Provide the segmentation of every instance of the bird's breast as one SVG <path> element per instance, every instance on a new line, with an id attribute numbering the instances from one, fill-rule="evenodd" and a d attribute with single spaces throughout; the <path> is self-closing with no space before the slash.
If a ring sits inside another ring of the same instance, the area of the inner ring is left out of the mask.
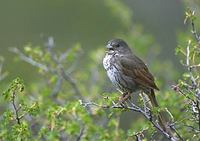
<path id="1" fill-rule="evenodd" d="M 117 58 L 120 57 L 117 53 L 113 54 L 109 54 L 107 53 L 103 60 L 103 64 L 104 68 L 108 71 L 110 69 L 112 68 L 110 67 L 114 67 L 117 61 Z"/>
<path id="2" fill-rule="evenodd" d="M 111 65 L 112 55 L 109 55 L 107 53 L 103 60 L 103 65 L 106 71 L 108 71 L 110 69 Z"/>
<path id="3" fill-rule="evenodd" d="M 117 81 L 116 83 L 116 78 L 119 74 L 120 73 L 120 69 L 118 67 L 116 63 L 116 62 L 115 58 L 116 59 L 114 55 L 110 55 L 108 54 L 104 57 L 103 61 L 103 65 L 105 69 L 107 72 L 107 74 L 112 83 L 116 85 Z"/>

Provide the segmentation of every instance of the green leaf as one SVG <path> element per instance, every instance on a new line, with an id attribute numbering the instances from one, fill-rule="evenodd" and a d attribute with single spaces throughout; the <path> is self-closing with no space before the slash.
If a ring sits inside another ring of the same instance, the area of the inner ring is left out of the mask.
<path id="1" fill-rule="evenodd" d="M 3 94 L 5 100 L 7 100 L 11 101 L 16 94 L 21 93 L 23 92 L 25 87 L 22 79 L 18 77 L 17 78 L 13 80 L 7 89 L 7 90 L 4 91 Z"/>

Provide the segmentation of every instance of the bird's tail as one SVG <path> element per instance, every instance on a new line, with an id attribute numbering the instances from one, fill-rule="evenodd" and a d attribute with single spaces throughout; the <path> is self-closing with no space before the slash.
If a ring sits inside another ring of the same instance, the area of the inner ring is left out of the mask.
<path id="1" fill-rule="evenodd" d="M 170 134 L 172 134 L 172 132 L 168 125 L 167 124 L 167 123 L 162 112 L 159 111 L 158 114 L 158 121 L 161 128 L 166 132 Z M 156 99 L 155 94 L 153 89 L 151 89 L 151 93 L 149 94 L 148 95 L 148 96 L 153 107 L 159 107 L 159 105 Z"/>

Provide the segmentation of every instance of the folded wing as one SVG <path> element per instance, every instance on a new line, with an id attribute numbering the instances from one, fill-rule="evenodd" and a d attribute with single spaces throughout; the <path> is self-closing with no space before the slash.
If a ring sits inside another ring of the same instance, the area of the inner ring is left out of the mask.
<path id="1" fill-rule="evenodd" d="M 154 81 L 154 79 L 152 75 L 149 71 L 147 67 L 142 60 L 137 57 L 137 56 L 130 55 L 128 56 L 123 56 L 119 58 L 119 63 L 121 64 L 123 69 L 122 70 L 124 74 L 130 77 L 132 77 L 133 81 L 141 86 L 141 87 L 146 88 L 154 89 L 159 90 L 159 89 L 156 85 Z"/>

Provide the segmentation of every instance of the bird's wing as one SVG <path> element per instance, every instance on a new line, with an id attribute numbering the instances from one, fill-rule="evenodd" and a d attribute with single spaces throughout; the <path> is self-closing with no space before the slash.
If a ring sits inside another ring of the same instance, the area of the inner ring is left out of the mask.
<path id="1" fill-rule="evenodd" d="M 142 60 L 137 57 L 137 56 L 130 55 L 128 56 L 123 56 L 119 58 L 119 62 L 122 66 L 123 69 L 122 70 L 124 74 L 132 78 L 136 83 L 144 87 L 144 88 L 148 87 L 147 88 L 155 89 L 159 90 L 159 89 L 156 85 L 154 81 L 154 79 L 152 75 L 149 71 L 147 67 Z"/>

